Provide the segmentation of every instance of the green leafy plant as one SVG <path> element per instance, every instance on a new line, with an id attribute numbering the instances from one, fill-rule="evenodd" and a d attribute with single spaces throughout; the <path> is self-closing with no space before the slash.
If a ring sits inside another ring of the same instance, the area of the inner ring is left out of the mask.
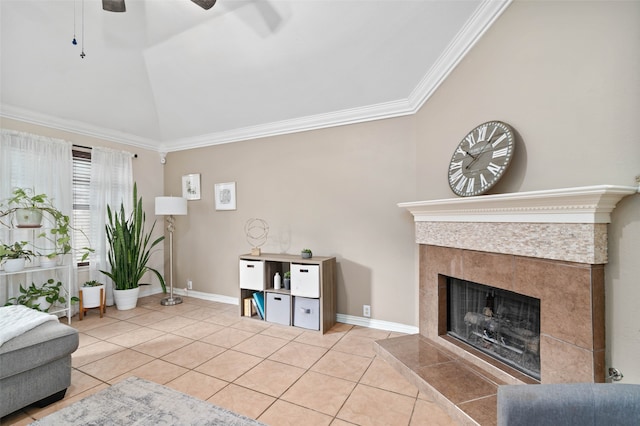
<path id="1" fill-rule="evenodd" d="M 64 289 L 62 282 L 50 278 L 39 287 L 34 283 L 27 287 L 20 286 L 20 295 L 7 300 L 5 306 L 20 304 L 39 311 L 48 312 L 51 306 L 58 303 L 63 305 L 67 303 L 67 299 L 59 293 Z M 75 296 L 70 298 L 71 304 L 76 303 L 80 300 Z M 43 304 L 49 305 L 44 307 Z"/>
<path id="2" fill-rule="evenodd" d="M 0 223 L 8 227 L 12 227 L 14 223 L 3 221 L 2 218 L 14 216 L 21 209 L 38 210 L 44 213 L 43 216 L 48 222 L 47 230 L 38 234 L 38 237 L 42 237 L 52 242 L 55 248 L 47 257 L 53 258 L 59 254 L 63 255 L 69 253 L 73 248 L 71 244 L 72 240 L 71 234 L 74 229 L 70 224 L 70 217 L 64 214 L 54 206 L 51 199 L 45 194 L 35 194 L 35 190 L 28 188 L 14 188 L 12 196 L 0 203 L 0 208 L 7 208 L 4 210 L 0 210 Z M 87 246 L 80 249 L 82 253 L 82 261 L 85 261 L 93 250 Z"/>
<path id="3" fill-rule="evenodd" d="M 115 290 L 123 290 L 137 288 L 144 274 L 148 271 L 153 272 L 159 279 L 162 289 L 166 294 L 166 287 L 164 279 L 160 272 L 148 266 L 152 249 L 163 240 L 163 236 L 151 241 L 151 235 L 155 227 L 155 220 L 149 232 L 145 232 L 145 213 L 142 207 L 142 197 L 137 198 L 137 185 L 134 183 L 133 198 L 133 209 L 130 215 L 125 214 L 124 204 L 121 202 L 120 211 L 112 212 L 111 207 L 107 206 L 108 223 L 105 227 L 107 239 L 110 247 L 108 258 L 111 271 L 100 271 L 113 280 Z"/>
<path id="4" fill-rule="evenodd" d="M 284 278 L 286 279 L 290 279 L 291 277 L 291 273 L 290 271 L 286 271 L 284 274 Z"/>
<path id="5" fill-rule="evenodd" d="M 25 260 L 30 260 L 37 255 L 30 250 L 24 247 L 29 243 L 22 241 L 24 242 L 16 242 L 11 245 L 4 244 L 0 244 L 0 260 L 5 259 L 14 259 L 25 258 Z"/>
<path id="6" fill-rule="evenodd" d="M 87 281 L 81 286 L 84 287 L 95 287 L 103 285 L 103 283 L 101 283 L 95 280 L 90 280 L 92 281 Z"/>
<path id="7" fill-rule="evenodd" d="M 307 253 L 312 254 L 312 251 L 310 249 L 306 248 L 304 249 L 302 249 L 301 252 L 303 253 Z"/>

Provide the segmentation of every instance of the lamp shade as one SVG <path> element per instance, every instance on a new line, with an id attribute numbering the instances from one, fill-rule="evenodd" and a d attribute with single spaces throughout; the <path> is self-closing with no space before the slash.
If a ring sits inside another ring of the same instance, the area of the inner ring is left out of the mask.
<path id="1" fill-rule="evenodd" d="M 155 197 L 155 215 L 187 215 L 187 199 L 180 197 L 176 197 L 165 196 L 161 197 Z"/>

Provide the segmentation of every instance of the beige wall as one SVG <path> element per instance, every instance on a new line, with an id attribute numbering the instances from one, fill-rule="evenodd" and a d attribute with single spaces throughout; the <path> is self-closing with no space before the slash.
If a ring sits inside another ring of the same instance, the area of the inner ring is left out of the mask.
<path id="1" fill-rule="evenodd" d="M 411 117 L 223 145 L 168 154 L 165 170 L 166 194 L 179 194 L 182 174 L 201 173 L 202 200 L 189 202 L 189 217 L 178 217 L 175 244 L 177 283 L 184 288 L 187 279 L 192 279 L 195 291 L 238 297 L 238 256 L 251 250 L 243 229 L 249 218 L 263 218 L 270 226 L 269 240 L 263 248 L 265 252 L 295 254 L 307 247 L 319 256 L 336 256 L 338 261 L 338 282 L 337 301 L 339 313 L 362 316 L 362 304 L 371 304 L 373 317 L 404 324 L 416 325 L 417 292 L 415 287 L 413 225 L 407 214 L 396 207 L 396 203 L 413 199 L 415 192 L 415 149 Z M 237 182 L 237 211 L 215 211 L 213 195 L 215 183 Z"/>
<path id="2" fill-rule="evenodd" d="M 162 176 L 163 170 L 161 166 L 159 153 L 150 150 L 117 143 L 75 133 L 46 127 L 0 117 L 0 127 L 10 129 L 62 139 L 78 145 L 93 147 L 98 146 L 127 151 L 139 155 L 133 159 L 133 179 L 137 182 L 139 194 L 143 197 L 143 204 L 147 218 L 147 230 L 156 218 L 154 214 L 154 197 L 163 194 L 163 183 Z M 141 295 L 159 291 L 160 287 L 158 280 L 153 274 L 148 274 L 142 281 L 152 283 L 151 287 L 141 287 Z M 163 249 L 152 255 L 149 266 L 162 271 L 163 267 Z M 160 216 L 154 232 L 155 237 L 162 235 L 164 226 L 162 217 Z M 81 283 L 88 279 L 88 272 L 86 268 L 79 270 L 79 282 Z"/>

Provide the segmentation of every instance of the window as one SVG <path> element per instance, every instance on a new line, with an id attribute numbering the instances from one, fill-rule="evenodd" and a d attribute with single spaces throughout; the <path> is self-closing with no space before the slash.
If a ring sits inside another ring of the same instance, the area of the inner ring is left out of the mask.
<path id="1" fill-rule="evenodd" d="M 74 145 L 72 150 L 73 164 L 73 210 L 74 232 L 73 236 L 74 240 L 74 247 L 79 248 L 86 247 L 90 247 L 88 236 L 90 228 L 90 188 L 91 166 L 91 148 L 82 147 Z M 89 264 L 88 260 L 82 261 L 82 252 L 79 251 L 75 253 L 77 266 L 85 266 Z"/>

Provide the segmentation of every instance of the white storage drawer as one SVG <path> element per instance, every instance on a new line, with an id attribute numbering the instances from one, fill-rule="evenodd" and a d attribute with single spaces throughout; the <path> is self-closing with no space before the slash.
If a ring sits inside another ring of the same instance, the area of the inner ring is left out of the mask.
<path id="1" fill-rule="evenodd" d="M 264 261 L 239 260 L 239 280 L 240 288 L 256 290 L 264 290 Z"/>
<path id="2" fill-rule="evenodd" d="M 289 326 L 290 324 L 290 296 L 284 294 L 267 292 L 266 297 L 266 321 Z"/>
<path id="3" fill-rule="evenodd" d="M 294 296 L 299 296 L 313 298 L 320 298 L 320 272 L 319 265 L 312 265 L 292 263 L 291 266 L 291 294 Z"/>
<path id="4" fill-rule="evenodd" d="M 294 297 L 294 310 L 293 314 L 294 326 L 314 330 L 319 330 L 319 299 L 312 299 L 301 297 Z"/>

